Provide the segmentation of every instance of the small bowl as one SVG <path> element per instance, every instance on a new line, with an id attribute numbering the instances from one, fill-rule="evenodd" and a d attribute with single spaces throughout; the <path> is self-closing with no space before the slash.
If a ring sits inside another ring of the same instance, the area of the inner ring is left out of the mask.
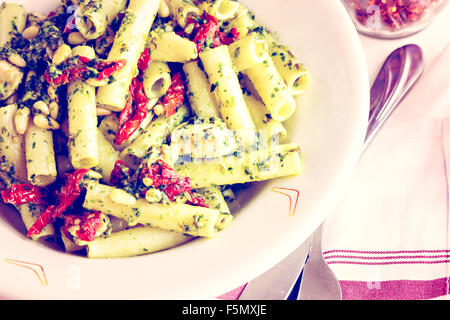
<path id="1" fill-rule="evenodd" d="M 343 3 L 350 15 L 358 31 L 363 34 L 373 37 L 385 39 L 395 39 L 409 36 L 422 30 L 428 26 L 448 2 L 448 0 L 342 0 Z"/>

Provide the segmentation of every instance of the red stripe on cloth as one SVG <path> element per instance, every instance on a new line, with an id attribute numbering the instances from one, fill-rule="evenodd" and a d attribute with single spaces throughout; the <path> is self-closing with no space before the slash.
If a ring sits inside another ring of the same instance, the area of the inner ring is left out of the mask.
<path id="1" fill-rule="evenodd" d="M 417 260 L 403 261 L 399 260 L 401 261 L 390 261 L 378 262 L 356 261 L 326 261 L 328 265 L 329 264 L 343 264 L 364 265 L 383 265 L 402 264 L 430 264 L 449 263 L 450 261 L 450 260 L 438 260 L 434 261 L 426 260 Z"/>
<path id="2" fill-rule="evenodd" d="M 423 300 L 437 298 L 448 294 L 448 286 L 449 278 L 441 278 L 437 279 L 424 281 L 420 280 L 401 280 L 373 282 L 357 281 L 340 281 L 343 300 Z"/>
<path id="3" fill-rule="evenodd" d="M 247 284 L 245 284 L 237 288 L 218 297 L 217 298 L 217 299 L 226 300 L 238 300 L 240 296 L 245 288 Z"/>
<path id="4" fill-rule="evenodd" d="M 387 251 L 375 251 L 353 250 L 343 250 L 336 249 L 334 250 L 323 251 L 323 255 L 326 255 L 332 253 L 344 253 L 365 254 L 403 254 L 422 253 L 445 253 L 450 252 L 450 250 L 445 249 L 441 250 L 409 250 Z"/>
<path id="5" fill-rule="evenodd" d="M 405 255 L 399 256 L 401 255 L 373 256 L 367 256 L 345 255 L 330 255 L 325 257 L 324 256 L 325 260 L 332 259 L 338 259 L 336 258 L 343 259 L 374 260 L 387 260 L 396 259 L 394 260 L 403 259 L 435 259 L 448 258 L 450 257 L 449 253 L 444 255 Z"/>

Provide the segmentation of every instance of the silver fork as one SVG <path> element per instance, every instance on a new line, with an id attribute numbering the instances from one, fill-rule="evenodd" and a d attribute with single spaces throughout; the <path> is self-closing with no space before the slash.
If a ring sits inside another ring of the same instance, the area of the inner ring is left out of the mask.
<path id="1" fill-rule="evenodd" d="M 379 131 L 403 98 L 423 72 L 424 66 L 422 51 L 417 45 L 411 44 L 397 49 L 388 56 L 371 88 L 370 96 L 371 98 L 370 105 L 369 122 L 362 153 L 364 152 L 374 137 Z M 308 259 L 304 267 L 302 275 L 300 290 L 298 297 L 299 300 L 338 300 L 342 298 L 342 295 L 338 280 L 324 259 L 321 244 L 323 226 L 323 222 L 313 234 L 313 240 Z"/>

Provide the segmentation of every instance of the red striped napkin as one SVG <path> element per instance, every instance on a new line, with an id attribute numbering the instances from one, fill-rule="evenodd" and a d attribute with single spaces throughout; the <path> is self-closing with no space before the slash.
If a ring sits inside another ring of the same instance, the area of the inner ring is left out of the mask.
<path id="1" fill-rule="evenodd" d="M 326 220 L 322 243 L 325 259 L 335 273 L 341 284 L 343 299 L 440 299 L 450 297 L 450 218 L 449 214 L 450 178 L 450 44 L 431 66 L 427 66 L 422 77 L 398 108 L 363 155 L 337 208 Z"/>

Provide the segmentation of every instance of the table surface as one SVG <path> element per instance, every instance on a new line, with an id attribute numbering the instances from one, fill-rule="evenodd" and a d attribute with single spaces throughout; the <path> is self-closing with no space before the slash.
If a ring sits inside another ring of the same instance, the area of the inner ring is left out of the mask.
<path id="1" fill-rule="evenodd" d="M 450 5 L 447 5 L 427 28 L 418 33 L 405 38 L 388 40 L 369 37 L 361 34 L 360 39 L 365 53 L 368 72 L 370 83 L 372 83 L 385 60 L 391 52 L 398 48 L 408 44 L 414 44 L 419 45 L 422 49 L 425 62 L 425 73 L 428 68 L 450 42 Z M 297 291 L 288 298 L 295 299 Z M 299 283 L 298 282 L 293 291 L 299 290 Z M 261 292 L 261 296 L 265 295 Z M 449 68 L 450 66 L 444 66 Z"/>

